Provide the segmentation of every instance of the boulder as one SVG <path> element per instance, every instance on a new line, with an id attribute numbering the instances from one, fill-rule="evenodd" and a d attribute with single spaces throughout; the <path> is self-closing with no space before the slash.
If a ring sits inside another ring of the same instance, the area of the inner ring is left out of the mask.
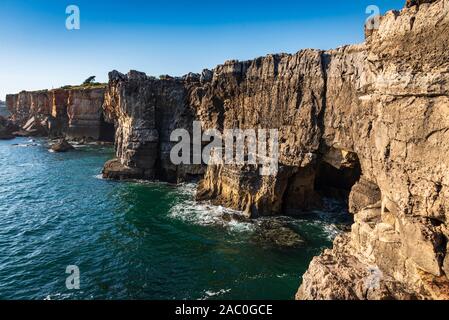
<path id="1" fill-rule="evenodd" d="M 364 208 L 371 205 L 375 204 L 381 200 L 381 193 L 379 187 L 375 184 L 369 181 L 362 177 L 353 187 L 350 194 L 349 199 L 349 210 L 352 214 L 356 214 Z"/>
<path id="2" fill-rule="evenodd" d="M 123 165 L 119 159 L 114 159 L 107 162 L 104 167 L 102 173 L 103 178 L 107 179 L 116 180 L 142 179 L 144 176 L 144 171 L 140 169 L 128 167 L 125 165 Z"/>
<path id="3" fill-rule="evenodd" d="M 282 222 L 275 219 L 267 219 L 256 222 L 256 230 L 253 236 L 252 241 L 267 246 L 274 246 L 286 248 L 295 248 L 304 246 L 306 242 L 299 234 L 292 229 L 285 223 Z"/>
<path id="4" fill-rule="evenodd" d="M 60 141 L 56 143 L 51 146 L 51 150 L 55 152 L 67 152 L 75 149 L 73 146 L 64 139 L 61 139 Z"/>
<path id="5" fill-rule="evenodd" d="M 0 140 L 10 140 L 15 138 L 15 137 L 13 133 L 14 132 L 18 129 L 16 125 L 15 125 L 9 120 L 1 116 L 0 117 Z"/>
<path id="6" fill-rule="evenodd" d="M 223 221 L 230 223 L 231 222 L 247 222 L 250 220 L 244 216 L 245 215 L 234 213 L 224 213 L 222 216 Z"/>

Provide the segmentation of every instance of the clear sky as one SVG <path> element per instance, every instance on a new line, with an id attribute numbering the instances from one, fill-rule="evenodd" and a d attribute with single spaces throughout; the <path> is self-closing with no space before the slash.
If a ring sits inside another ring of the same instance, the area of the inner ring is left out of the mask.
<path id="1" fill-rule="evenodd" d="M 96 75 L 98 81 L 107 81 L 107 73 L 114 69 L 124 72 L 135 69 L 157 76 L 161 74 L 182 75 L 191 72 L 199 72 L 204 68 L 212 68 L 228 59 L 246 60 L 272 53 L 286 52 L 293 53 L 304 48 L 326 49 L 363 41 L 363 24 L 367 17 L 366 7 L 373 4 L 378 6 L 382 12 L 403 7 L 405 0 L 289 0 L 279 1 L 229 0 L 225 1 L 217 0 L 123 1 L 103 0 L 0 0 L 0 99 L 4 99 L 5 93 L 15 93 L 21 90 L 32 90 L 58 87 L 68 84 L 78 84 L 91 75 Z M 78 5 L 81 15 L 81 30 L 66 30 L 66 7 L 71 4 Z"/>

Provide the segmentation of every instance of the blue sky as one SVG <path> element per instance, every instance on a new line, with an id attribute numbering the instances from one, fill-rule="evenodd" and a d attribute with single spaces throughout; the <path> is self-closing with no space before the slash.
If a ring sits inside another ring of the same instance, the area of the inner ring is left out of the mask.
<path id="1" fill-rule="evenodd" d="M 182 75 L 191 71 L 198 72 L 205 68 L 212 68 L 228 59 L 246 60 L 272 53 L 286 52 L 293 53 L 304 48 L 326 49 L 363 41 L 363 24 L 368 15 L 365 11 L 368 5 L 377 5 L 382 12 L 403 7 L 405 0 L 326 0 L 242 1 L 200 0 L 142 1 L 46 0 L 0 0 L 0 99 L 4 99 L 5 93 L 14 93 L 24 89 L 29 90 L 57 87 L 68 84 L 78 84 L 91 75 L 96 75 L 98 81 L 106 81 L 108 71 L 115 69 L 124 72 L 135 69 L 157 76 L 161 74 Z M 66 6 L 76 4 L 81 11 L 81 29 L 69 31 L 65 28 Z"/>

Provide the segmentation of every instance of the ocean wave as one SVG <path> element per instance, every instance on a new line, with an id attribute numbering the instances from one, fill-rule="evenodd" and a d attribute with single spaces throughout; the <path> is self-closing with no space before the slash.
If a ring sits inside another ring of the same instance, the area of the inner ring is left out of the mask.
<path id="1" fill-rule="evenodd" d="M 325 199 L 323 209 L 310 212 L 313 216 L 306 219 L 285 216 L 281 216 L 261 218 L 253 221 L 242 221 L 234 219 L 226 222 L 223 218 L 224 215 L 237 216 L 241 216 L 242 212 L 215 205 L 209 202 L 199 202 L 195 201 L 195 197 L 197 190 L 197 185 L 193 183 L 181 184 L 177 189 L 177 193 L 181 196 L 186 198 L 180 200 L 177 204 L 170 209 L 169 216 L 174 219 L 180 220 L 197 225 L 206 226 L 219 225 L 227 228 L 232 231 L 241 232 L 252 232 L 256 230 L 259 222 L 266 220 L 276 220 L 285 224 L 299 227 L 300 230 L 303 225 L 311 225 L 320 229 L 331 242 L 340 234 L 344 232 L 341 227 L 342 218 L 350 214 L 343 207 L 341 202 L 330 199 Z"/>
<path id="2" fill-rule="evenodd" d="M 219 206 L 216 206 L 206 202 L 204 203 L 199 203 L 194 200 L 184 200 L 172 207 L 169 212 L 169 216 L 174 219 L 180 220 L 197 225 L 206 226 L 217 225 L 226 227 L 233 231 L 241 232 L 248 231 L 252 231 L 255 226 L 249 222 L 242 222 L 234 220 L 228 222 L 222 219 L 224 214 L 232 214 L 241 215 L 241 212 Z"/>
<path id="3" fill-rule="evenodd" d="M 230 292 L 231 292 L 231 289 L 222 289 L 218 291 L 214 291 L 208 290 L 204 291 L 204 293 L 203 297 L 198 300 L 207 300 L 207 299 L 219 296 L 221 296 Z"/>
<path id="4" fill-rule="evenodd" d="M 225 227 L 232 231 L 241 232 L 252 231 L 254 227 L 253 223 L 235 220 L 225 221 L 222 216 L 226 214 L 232 215 L 241 216 L 242 212 L 214 205 L 209 202 L 196 202 L 195 197 L 197 190 L 197 185 L 193 183 L 187 183 L 185 184 L 181 184 L 177 189 L 177 193 L 185 199 L 180 199 L 180 201 L 170 209 L 168 217 L 201 226 L 209 226 L 216 225 Z"/>

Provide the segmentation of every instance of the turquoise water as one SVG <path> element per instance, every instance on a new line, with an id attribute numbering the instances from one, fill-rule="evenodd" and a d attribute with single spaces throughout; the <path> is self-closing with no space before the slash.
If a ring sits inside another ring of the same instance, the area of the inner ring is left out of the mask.
<path id="1" fill-rule="evenodd" d="M 105 161 L 113 156 L 112 148 L 88 146 L 66 154 L 49 153 L 45 140 L 32 141 L 21 139 L 0 142 L 0 299 L 293 299 L 302 277 L 312 257 L 331 245 L 331 240 L 337 231 L 334 223 L 346 220 L 348 216 L 339 206 L 332 205 L 328 212 L 318 212 L 299 220 L 281 218 L 283 222 L 300 234 L 306 242 L 305 246 L 297 248 L 283 248 L 257 241 L 255 224 L 240 223 L 224 225 L 217 216 L 225 209 L 193 202 L 194 185 L 172 186 L 160 183 L 127 182 L 121 183 L 102 180 L 98 176 Z M 80 291 L 71 291 L 65 287 L 67 265 L 77 265 L 80 270 Z"/>

